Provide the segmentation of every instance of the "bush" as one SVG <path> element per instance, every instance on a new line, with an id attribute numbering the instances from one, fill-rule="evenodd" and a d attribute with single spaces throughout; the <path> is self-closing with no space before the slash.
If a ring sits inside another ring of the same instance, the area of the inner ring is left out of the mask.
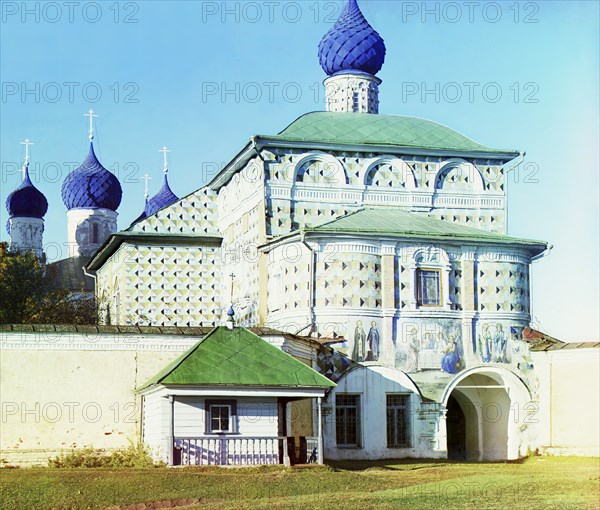
<path id="1" fill-rule="evenodd" d="M 155 463 L 150 448 L 144 445 L 137 445 L 131 444 L 127 447 L 109 452 L 103 449 L 96 449 L 91 446 L 78 449 L 73 449 L 67 453 L 62 453 L 54 458 L 48 458 L 48 466 L 56 468 L 148 468 L 164 466 L 164 463 Z"/>

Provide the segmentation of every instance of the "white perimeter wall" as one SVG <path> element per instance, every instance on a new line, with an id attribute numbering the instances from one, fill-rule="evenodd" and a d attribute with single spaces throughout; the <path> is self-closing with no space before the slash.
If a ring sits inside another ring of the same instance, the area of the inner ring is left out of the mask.
<path id="1" fill-rule="evenodd" d="M 128 446 L 131 442 L 136 443 L 140 436 L 141 403 L 135 389 L 196 342 L 200 338 L 178 336 L 102 335 L 22 333 L 1 333 L 0 338 L 0 458 L 10 464 L 46 464 L 48 458 L 75 447 L 92 446 L 96 448 L 114 449 Z"/>
<path id="2" fill-rule="evenodd" d="M 542 452 L 559 455 L 600 456 L 600 348 L 580 348 L 541 352 L 532 352 L 532 356 L 536 375 L 539 381 L 539 398 L 538 435 L 534 447 L 540 448 Z"/>

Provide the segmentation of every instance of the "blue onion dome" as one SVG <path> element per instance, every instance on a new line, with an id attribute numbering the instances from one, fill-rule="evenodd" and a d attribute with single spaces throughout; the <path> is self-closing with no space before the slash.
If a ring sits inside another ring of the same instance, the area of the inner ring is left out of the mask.
<path id="1" fill-rule="evenodd" d="M 26 217 L 42 219 L 48 210 L 48 203 L 46 198 L 33 184 L 30 179 L 28 163 L 25 167 L 25 173 L 24 178 L 20 186 L 7 197 L 6 206 L 10 217 Z"/>
<path id="2" fill-rule="evenodd" d="M 80 208 L 89 209 L 107 209 L 116 211 L 120 204 L 122 197 L 122 189 L 117 177 L 103 166 L 96 157 L 92 143 L 90 143 L 89 153 L 81 165 L 67 176 L 62 186 L 62 199 L 68 210 Z"/>
<path id="3" fill-rule="evenodd" d="M 329 76 L 344 71 L 361 71 L 374 75 L 381 70 L 385 59 L 386 49 L 383 39 L 370 25 L 361 12 L 356 0 L 348 0 L 344 10 L 335 24 L 322 39 L 319 45 L 319 58 L 321 66 Z"/>
<path id="4" fill-rule="evenodd" d="M 229 317 L 233 317 L 235 316 L 235 312 L 233 306 L 234 305 L 230 305 L 230 306 L 227 311 L 227 316 Z"/>
<path id="5" fill-rule="evenodd" d="M 178 201 L 179 199 L 172 191 L 168 182 L 167 174 L 165 172 L 163 186 L 156 195 L 151 198 L 147 203 L 144 212 L 145 216 L 151 216 L 158 211 Z"/>

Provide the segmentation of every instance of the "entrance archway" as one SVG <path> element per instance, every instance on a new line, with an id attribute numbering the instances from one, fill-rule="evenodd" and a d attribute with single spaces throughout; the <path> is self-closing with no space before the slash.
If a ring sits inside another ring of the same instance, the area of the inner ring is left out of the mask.
<path id="1" fill-rule="evenodd" d="M 528 389 L 516 375 L 505 369 L 494 367 L 485 367 L 466 371 L 460 374 L 448 387 L 445 392 L 447 452 L 449 459 L 478 461 L 489 460 L 505 460 L 516 459 L 526 454 L 527 442 L 525 435 L 525 429 L 521 426 L 519 412 L 531 399 Z"/>
<path id="2" fill-rule="evenodd" d="M 463 411 L 455 397 L 451 395 L 448 400 L 446 420 L 447 434 L 447 447 L 448 459 L 455 460 L 466 460 L 467 449 L 466 446 L 466 424 L 465 415 Z"/>

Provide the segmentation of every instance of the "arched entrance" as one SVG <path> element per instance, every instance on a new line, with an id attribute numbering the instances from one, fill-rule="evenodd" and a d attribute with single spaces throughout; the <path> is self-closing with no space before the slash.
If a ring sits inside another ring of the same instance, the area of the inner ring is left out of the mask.
<path id="1" fill-rule="evenodd" d="M 447 431 L 447 447 L 448 459 L 455 460 L 466 460 L 467 449 L 466 448 L 466 424 L 465 415 L 460 405 L 454 396 L 451 395 L 448 400 L 447 407 L 446 423 Z"/>
<path id="2" fill-rule="evenodd" d="M 519 412 L 530 400 L 529 391 L 522 381 L 514 374 L 506 369 L 493 367 L 484 367 L 468 370 L 460 374 L 447 388 L 445 392 L 447 451 L 449 459 L 477 461 L 488 460 L 503 460 L 516 459 L 526 454 L 527 442 L 525 436 L 525 429 L 521 426 Z"/>

